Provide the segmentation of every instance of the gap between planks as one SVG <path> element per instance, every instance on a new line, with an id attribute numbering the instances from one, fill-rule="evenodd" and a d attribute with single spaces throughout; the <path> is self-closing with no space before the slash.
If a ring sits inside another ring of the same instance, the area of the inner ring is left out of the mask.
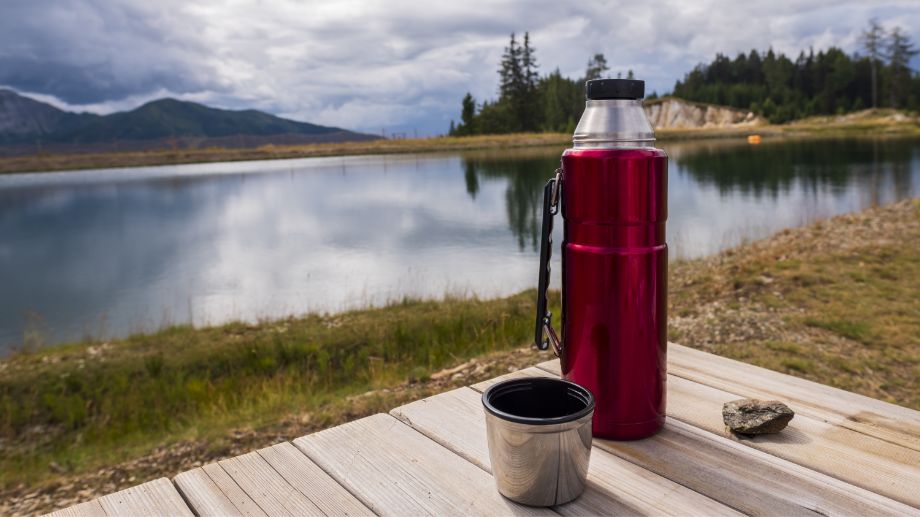
<path id="1" fill-rule="evenodd" d="M 176 485 L 189 501 L 189 505 L 200 515 L 372 515 L 370 510 L 289 442 L 284 442 L 182 473 L 175 478 Z"/>

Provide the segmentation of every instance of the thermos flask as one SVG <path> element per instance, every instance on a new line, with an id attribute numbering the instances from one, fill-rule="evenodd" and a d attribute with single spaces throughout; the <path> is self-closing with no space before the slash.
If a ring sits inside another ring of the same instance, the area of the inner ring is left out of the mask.
<path id="1" fill-rule="evenodd" d="M 620 440 L 638 439 L 654 434 L 665 423 L 666 375 L 667 246 L 664 239 L 667 214 L 667 154 L 653 146 L 654 133 L 641 104 L 645 82 L 627 79 L 599 79 L 586 82 L 586 108 L 576 128 L 572 148 L 563 152 L 561 167 L 545 186 L 535 340 L 541 350 L 551 345 L 560 358 L 563 377 L 590 390 L 597 399 L 592 429 L 595 437 Z M 563 220 L 561 334 L 555 332 L 547 305 L 553 220 L 560 203 Z"/>

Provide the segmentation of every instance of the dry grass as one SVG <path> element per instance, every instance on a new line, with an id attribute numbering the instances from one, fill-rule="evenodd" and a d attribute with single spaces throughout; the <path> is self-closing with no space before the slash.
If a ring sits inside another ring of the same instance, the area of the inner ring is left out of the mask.
<path id="1" fill-rule="evenodd" d="M 571 141 L 571 135 L 556 133 L 525 133 L 520 134 L 461 137 L 444 137 L 356 142 L 324 143 L 283 146 L 268 145 L 255 148 L 210 148 L 100 153 L 35 155 L 0 158 L 0 173 L 92 169 L 99 168 L 132 167 L 194 163 L 279 159 L 335 156 L 388 154 L 469 150 L 480 149 L 530 147 L 554 145 L 565 145 Z"/>

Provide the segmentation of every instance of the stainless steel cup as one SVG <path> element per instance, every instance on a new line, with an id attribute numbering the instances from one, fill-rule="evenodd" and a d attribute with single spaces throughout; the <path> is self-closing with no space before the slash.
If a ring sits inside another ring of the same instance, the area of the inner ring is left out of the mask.
<path id="1" fill-rule="evenodd" d="M 568 502 L 579 496 L 585 488 L 592 441 L 592 420 L 595 404 L 593 395 L 586 389 L 569 381 L 547 378 L 520 378 L 497 383 L 486 390 L 482 397 L 486 420 L 488 445 L 493 475 L 500 493 L 513 501 L 532 506 L 551 506 Z"/>

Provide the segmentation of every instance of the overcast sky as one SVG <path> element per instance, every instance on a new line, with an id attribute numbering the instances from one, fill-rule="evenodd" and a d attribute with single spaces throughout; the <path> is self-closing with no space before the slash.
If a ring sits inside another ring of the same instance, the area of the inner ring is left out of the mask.
<path id="1" fill-rule="evenodd" d="M 469 90 L 479 101 L 496 96 L 498 61 L 511 32 L 530 32 L 542 74 L 558 67 L 565 76 L 580 77 L 591 54 L 603 51 L 614 73 L 630 69 L 647 82 L 647 91 L 666 91 L 697 63 L 710 60 L 715 54 L 772 48 L 795 56 L 802 48 L 839 46 L 850 52 L 858 50 L 858 35 L 873 15 L 887 27 L 901 26 L 916 43 L 920 38 L 920 2 L 857 0 L 775 0 L 752 2 L 707 0 L 619 1 L 492 1 L 473 0 L 432 2 L 338 0 L 326 1 L 88 0 L 2 0 L 0 7 L 0 84 L 66 108 L 104 113 L 133 108 L 151 99 L 169 96 L 226 108 L 254 108 L 294 119 L 379 133 L 381 129 L 426 135 L 445 132 L 450 120 L 459 117 L 460 97 Z"/>

